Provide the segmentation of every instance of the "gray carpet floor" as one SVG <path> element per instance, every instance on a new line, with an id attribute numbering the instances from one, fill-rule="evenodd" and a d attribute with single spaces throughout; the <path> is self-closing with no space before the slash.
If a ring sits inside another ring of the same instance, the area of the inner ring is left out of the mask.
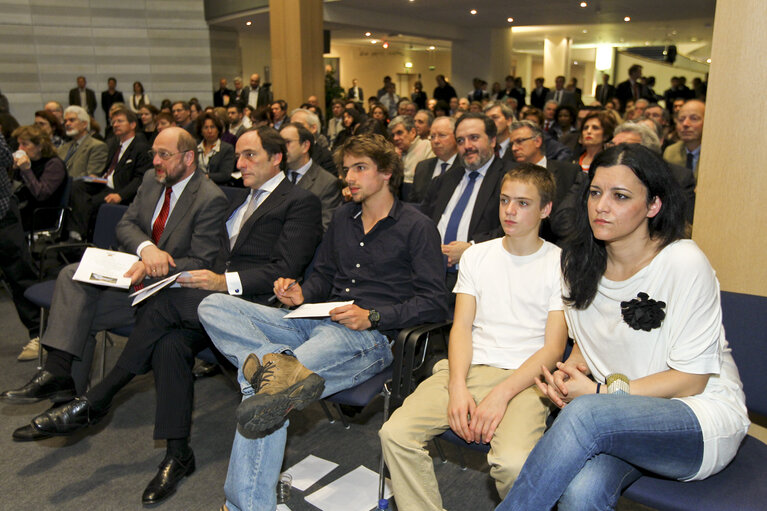
<path id="1" fill-rule="evenodd" d="M 28 443 L 12 442 L 12 431 L 47 408 L 50 404 L 14 405 L 0 402 L 0 479 L 3 494 L 0 508 L 10 510 L 142 510 L 140 496 L 164 456 L 165 444 L 152 439 L 155 398 L 152 374 L 134 379 L 118 396 L 109 415 L 98 425 L 71 437 Z M 196 472 L 181 483 L 176 494 L 157 507 L 164 510 L 217 510 L 224 501 L 223 487 L 235 426 L 234 411 L 239 401 L 239 393 L 226 376 L 219 375 L 196 382 L 194 422 L 191 443 L 196 455 Z M 284 467 L 289 467 L 310 454 L 338 463 L 338 467 L 303 493 L 293 489 L 288 505 L 293 511 L 316 510 L 304 497 L 361 465 L 377 471 L 380 449 L 377 435 L 382 419 L 382 400 L 378 399 L 353 419 L 348 431 L 339 421 L 329 423 L 318 403 L 292 414 Z M 449 461 L 443 465 L 437 457 L 435 467 L 446 509 L 490 510 L 499 502 L 483 456 L 463 449 L 468 468 L 461 471 L 455 446 L 447 445 L 445 449 Z M 0 342 L 0 390 L 20 387 L 36 372 L 36 362 L 17 362 L 16 357 L 27 338 L 7 292 L 0 287 L 0 323 L 3 333 Z M 107 370 L 112 366 L 126 339 L 117 338 L 115 345 L 107 349 Z M 619 508 L 623 511 L 645 509 L 623 501 Z"/>

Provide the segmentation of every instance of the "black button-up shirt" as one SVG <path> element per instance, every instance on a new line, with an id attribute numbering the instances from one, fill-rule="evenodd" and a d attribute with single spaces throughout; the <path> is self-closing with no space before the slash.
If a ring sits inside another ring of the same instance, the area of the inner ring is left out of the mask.
<path id="1" fill-rule="evenodd" d="M 414 207 L 396 199 L 388 215 L 382 219 L 366 234 L 363 229 L 361 204 L 349 203 L 339 208 L 329 226 L 318 251 L 313 271 L 301 288 L 306 302 L 339 301 L 354 300 L 355 304 L 364 309 L 375 309 L 381 316 L 378 329 L 387 334 L 402 328 L 430 322 L 444 321 L 448 314 L 444 279 L 445 269 L 438 232 L 433 222 Z"/>

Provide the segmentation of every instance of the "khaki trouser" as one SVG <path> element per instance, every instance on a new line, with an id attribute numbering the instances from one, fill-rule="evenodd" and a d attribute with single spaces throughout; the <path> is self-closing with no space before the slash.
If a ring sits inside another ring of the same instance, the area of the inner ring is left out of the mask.
<path id="1" fill-rule="evenodd" d="M 425 447 L 427 442 L 449 428 L 447 413 L 448 401 L 448 360 L 442 360 L 435 366 L 433 376 L 422 382 L 414 392 L 383 426 L 379 434 L 381 439 L 385 460 L 390 472 L 397 508 L 403 511 L 442 510 L 442 502 L 433 468 L 433 461 Z M 513 398 L 490 443 L 491 448 L 487 458 L 501 499 L 510 490 L 528 455 L 544 432 L 549 409 L 548 402 L 535 386 L 531 386 Z M 467 377 L 467 388 L 478 404 L 497 385 L 514 371 L 482 365 L 471 365 Z"/>

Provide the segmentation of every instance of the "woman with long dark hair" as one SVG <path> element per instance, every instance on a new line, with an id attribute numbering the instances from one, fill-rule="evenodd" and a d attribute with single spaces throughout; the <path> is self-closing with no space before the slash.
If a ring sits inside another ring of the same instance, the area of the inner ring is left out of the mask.
<path id="1" fill-rule="evenodd" d="M 130 97 L 129 104 L 130 109 L 135 113 L 139 113 L 140 109 L 144 106 L 150 104 L 150 100 L 148 94 L 146 94 L 143 85 L 140 81 L 135 81 L 133 84 L 133 93 Z"/>
<path id="2" fill-rule="evenodd" d="M 544 367 L 537 386 L 563 411 L 531 453 L 513 487 L 497 510 L 548 510 L 558 504 L 559 511 L 583 509 L 613 509 L 622 490 L 646 472 L 684 481 L 703 479 L 723 469 L 734 456 L 749 426 L 742 386 L 722 328 L 719 284 L 707 258 L 692 240 L 684 240 L 684 201 L 679 187 L 663 161 L 650 150 L 637 144 L 622 144 L 598 154 L 589 170 L 589 179 L 578 210 L 574 234 L 563 250 L 561 260 L 566 319 L 575 344 L 571 355 L 552 376 Z"/>

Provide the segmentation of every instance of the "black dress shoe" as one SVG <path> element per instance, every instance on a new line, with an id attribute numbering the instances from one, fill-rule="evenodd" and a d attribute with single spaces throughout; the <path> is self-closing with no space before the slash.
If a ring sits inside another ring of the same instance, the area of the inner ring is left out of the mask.
<path id="1" fill-rule="evenodd" d="M 14 441 L 21 442 L 35 441 L 50 438 L 52 437 L 52 435 L 40 432 L 30 424 L 25 425 L 25 426 L 18 428 L 13 432 L 12 436 Z"/>
<path id="2" fill-rule="evenodd" d="M 64 405 L 49 410 L 39 415 L 32 420 L 32 426 L 40 433 L 57 436 L 63 436 L 71 434 L 78 430 L 97 423 L 107 414 L 109 408 L 102 410 L 94 408 L 88 400 L 84 397 L 77 397 L 72 401 Z"/>
<path id="3" fill-rule="evenodd" d="M 70 376 L 62 377 L 57 376 L 45 370 L 41 370 L 24 386 L 18 389 L 10 390 L 3 392 L 0 397 L 6 401 L 19 404 L 34 403 L 46 399 L 50 399 L 55 402 L 67 401 L 76 396 L 74 381 Z"/>
<path id="4" fill-rule="evenodd" d="M 198 362 L 193 371 L 193 375 L 195 379 L 199 379 L 207 377 L 213 376 L 221 372 L 221 368 L 219 364 L 202 361 L 198 361 Z"/>
<path id="5" fill-rule="evenodd" d="M 168 454 L 159 466 L 158 472 L 145 489 L 142 496 L 142 504 L 148 506 L 154 505 L 159 503 L 174 493 L 178 484 L 184 477 L 192 474 L 195 470 L 195 460 L 193 452 L 190 449 L 190 454 L 188 458 L 183 460 Z"/>

